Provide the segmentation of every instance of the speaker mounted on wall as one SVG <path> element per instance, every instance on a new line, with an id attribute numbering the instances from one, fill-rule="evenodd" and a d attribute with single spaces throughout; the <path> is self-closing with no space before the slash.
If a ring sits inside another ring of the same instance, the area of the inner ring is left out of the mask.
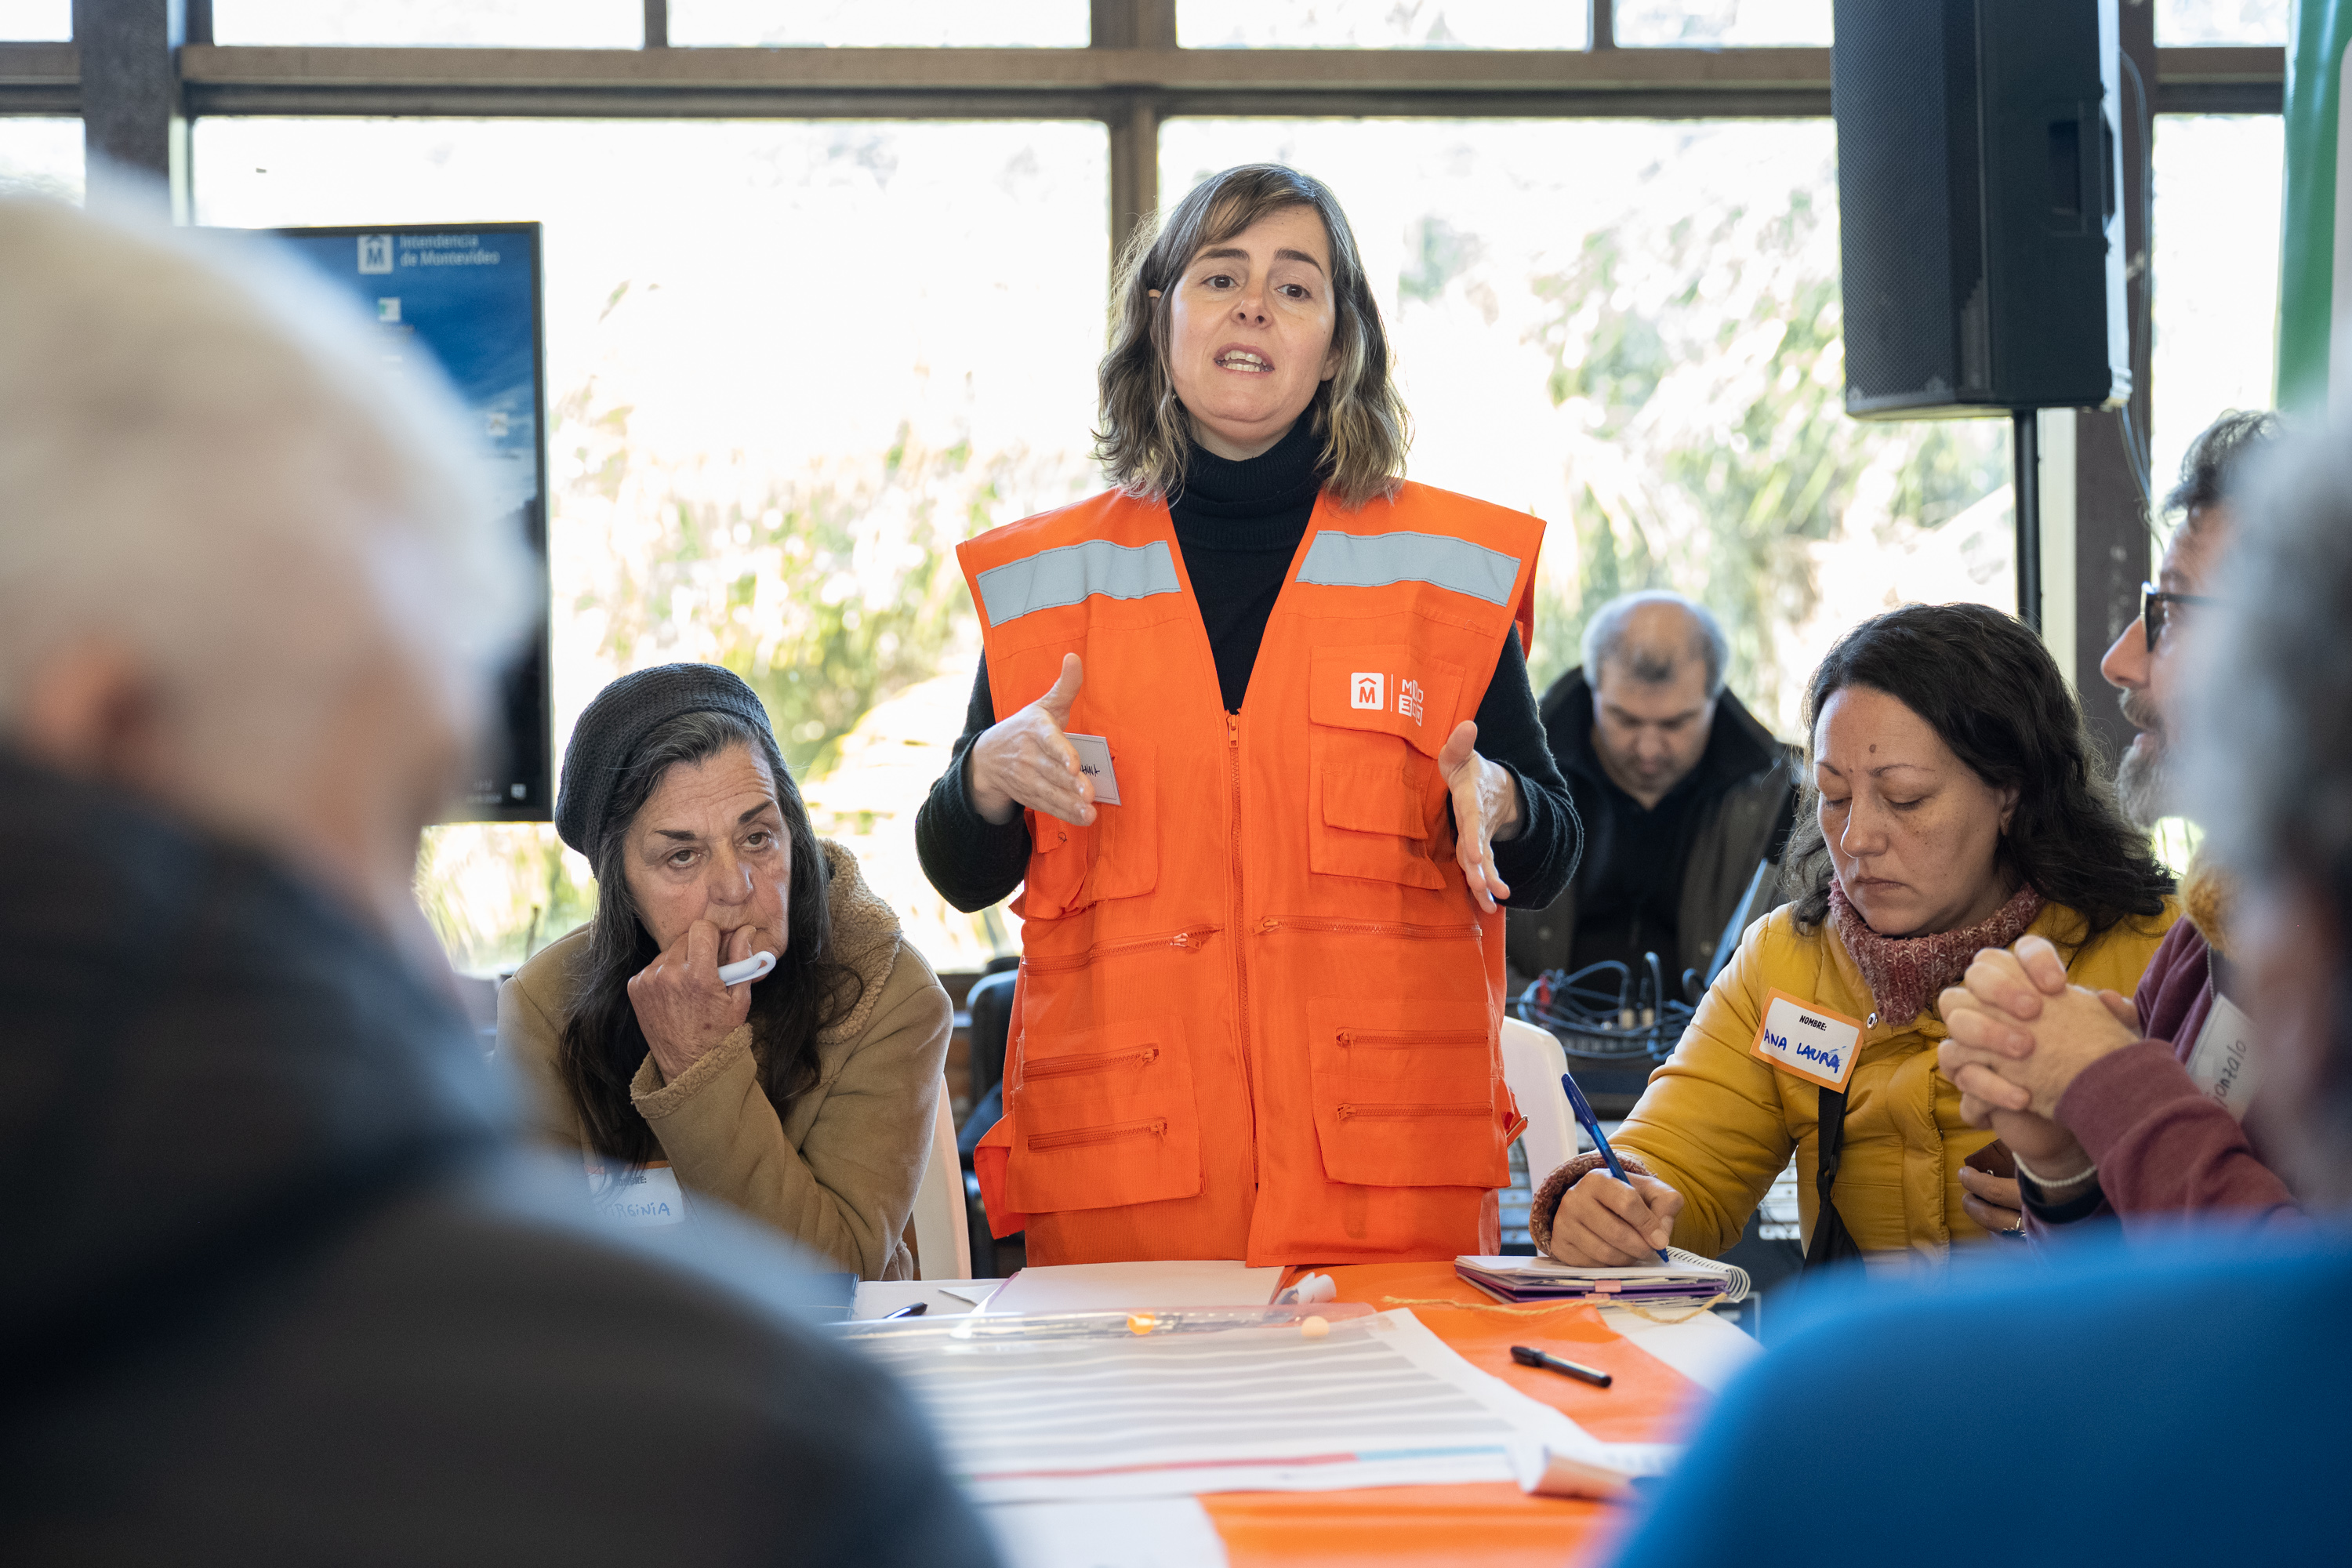
<path id="1" fill-rule="evenodd" d="M 2121 107 L 2117 0 L 1835 0 L 1832 93 L 1838 149 L 1847 412 L 1855 417 L 1886 419 L 1984 416 L 2046 407 L 2112 407 L 2131 393 L 2118 139 Z"/>

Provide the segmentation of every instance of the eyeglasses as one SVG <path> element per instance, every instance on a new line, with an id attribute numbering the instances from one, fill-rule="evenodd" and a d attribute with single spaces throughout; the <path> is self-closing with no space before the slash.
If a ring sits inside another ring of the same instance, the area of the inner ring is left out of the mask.
<path id="1" fill-rule="evenodd" d="M 2169 615 L 2167 605 L 2176 605 L 2209 606 L 2219 605 L 2221 601 L 2209 596 L 2163 592 L 2151 584 L 2144 582 L 2141 587 L 2139 618 L 2144 628 L 2147 650 L 2151 654 L 2155 652 Z"/>

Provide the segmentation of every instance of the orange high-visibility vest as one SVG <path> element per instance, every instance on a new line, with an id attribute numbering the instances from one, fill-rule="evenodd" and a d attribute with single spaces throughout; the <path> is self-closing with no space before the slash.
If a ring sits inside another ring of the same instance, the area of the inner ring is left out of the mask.
<path id="1" fill-rule="evenodd" d="M 1449 794 L 1434 759 L 1454 726 L 1475 713 L 1531 583 L 1542 527 L 1533 517 L 1409 483 L 1351 513 L 1320 498 L 1267 625 L 1239 714 L 1223 710 L 1213 655 L 1165 503 L 1111 493 L 992 531 L 958 551 L 983 624 L 989 684 L 1000 721 L 1044 694 L 1070 651 L 1085 662 L 1067 731 L 1107 739 L 1118 797 L 1084 828 L 1029 811 L 1033 852 L 1019 900 L 1024 950 L 1005 1068 L 1005 1113 L 975 1160 L 996 1235 L 1024 1229 L 1030 1262 L 1244 1257 L 1252 1265 L 1445 1258 L 1497 1249 L 1497 1203 L 1517 1115 L 1500 1072 L 1504 921 L 1478 910 L 1457 862 Z"/>

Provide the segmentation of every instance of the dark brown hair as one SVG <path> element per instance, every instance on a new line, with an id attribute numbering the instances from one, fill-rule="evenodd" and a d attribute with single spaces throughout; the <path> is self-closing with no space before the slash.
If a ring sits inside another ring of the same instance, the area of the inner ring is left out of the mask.
<path id="1" fill-rule="evenodd" d="M 2109 784 L 2094 767 L 2095 750 L 2078 702 L 2039 637 L 2011 616 L 1982 605 L 1906 605 L 1861 623 L 1837 642 L 1811 678 L 1806 699 L 1807 773 L 1782 876 L 1801 929 L 1815 929 L 1827 918 L 1832 864 L 1818 816 L 1819 790 L 1811 766 L 1813 729 L 1831 697 L 1847 686 L 1867 687 L 1896 699 L 1932 727 L 1947 746 L 1990 788 L 2018 791 L 2017 804 L 1999 848 L 2001 863 L 2048 900 L 2072 910 L 2087 922 L 2086 941 L 2130 917 L 2160 915 L 2173 879 L 2151 853 L 2147 837 L 2125 820 Z"/>
<path id="2" fill-rule="evenodd" d="M 2212 507 L 2231 499 L 2247 460 L 2275 444 L 2284 429 L 2278 415 L 2269 411 L 2232 411 L 2224 413 L 2197 437 L 2183 456 L 2179 481 L 2164 498 L 2161 511 L 2182 513 L 2181 528 L 2194 531 Z"/>
<path id="3" fill-rule="evenodd" d="M 1192 437 L 1190 416 L 1176 396 L 1169 366 L 1170 293 L 1202 248 L 1229 240 L 1271 213 L 1297 205 L 1314 209 L 1323 224 L 1330 251 L 1338 371 L 1318 385 L 1304 416 L 1319 436 L 1326 488 L 1349 510 L 1392 491 L 1403 470 L 1409 433 L 1407 415 L 1392 380 L 1391 351 L 1354 237 L 1336 197 L 1320 181 L 1282 164 L 1238 165 L 1201 182 L 1177 204 L 1156 231 L 1139 229 L 1122 259 L 1114 292 L 1112 338 L 1098 370 L 1100 427 L 1095 434 L 1096 456 L 1118 487 L 1138 496 L 1166 496 L 1180 488 Z"/>
<path id="4" fill-rule="evenodd" d="M 817 1081 L 817 1036 L 856 1006 L 863 987 L 859 975 L 833 959 L 826 884 L 830 872 L 799 795 L 769 733 L 730 714 L 693 710 L 653 729 L 614 786 L 604 830 L 592 856 L 599 896 L 585 957 L 586 981 L 564 1024 L 557 1058 L 558 1075 L 578 1110 L 588 1146 L 608 1159 L 638 1168 L 656 1156 L 658 1141 L 630 1099 L 629 1084 L 649 1049 L 625 987 L 660 952 L 635 905 L 625 875 L 626 842 L 636 816 L 672 767 L 700 763 L 736 745 L 747 745 L 765 763 L 786 828 L 792 884 L 785 948 L 774 971 L 754 985 L 750 1014 L 761 1086 L 779 1111 Z"/>

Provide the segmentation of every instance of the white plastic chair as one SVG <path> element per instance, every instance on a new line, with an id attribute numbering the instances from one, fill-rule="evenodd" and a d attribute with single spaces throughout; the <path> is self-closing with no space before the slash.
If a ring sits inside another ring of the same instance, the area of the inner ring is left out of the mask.
<path id="1" fill-rule="evenodd" d="M 912 1213 L 919 1278 L 932 1279 L 966 1279 L 971 1278 L 971 1246 L 961 1164 L 949 1091 L 941 1083 L 930 1150 Z"/>
<path id="2" fill-rule="evenodd" d="M 1501 1024 L 1500 1043 L 1506 1081 L 1528 1124 L 1522 1135 L 1531 1185 L 1539 1185 L 1549 1173 L 1576 1155 L 1579 1150 L 1579 1130 L 1559 1080 L 1567 1068 L 1564 1049 L 1551 1034 L 1532 1023 L 1507 1016 Z"/>

